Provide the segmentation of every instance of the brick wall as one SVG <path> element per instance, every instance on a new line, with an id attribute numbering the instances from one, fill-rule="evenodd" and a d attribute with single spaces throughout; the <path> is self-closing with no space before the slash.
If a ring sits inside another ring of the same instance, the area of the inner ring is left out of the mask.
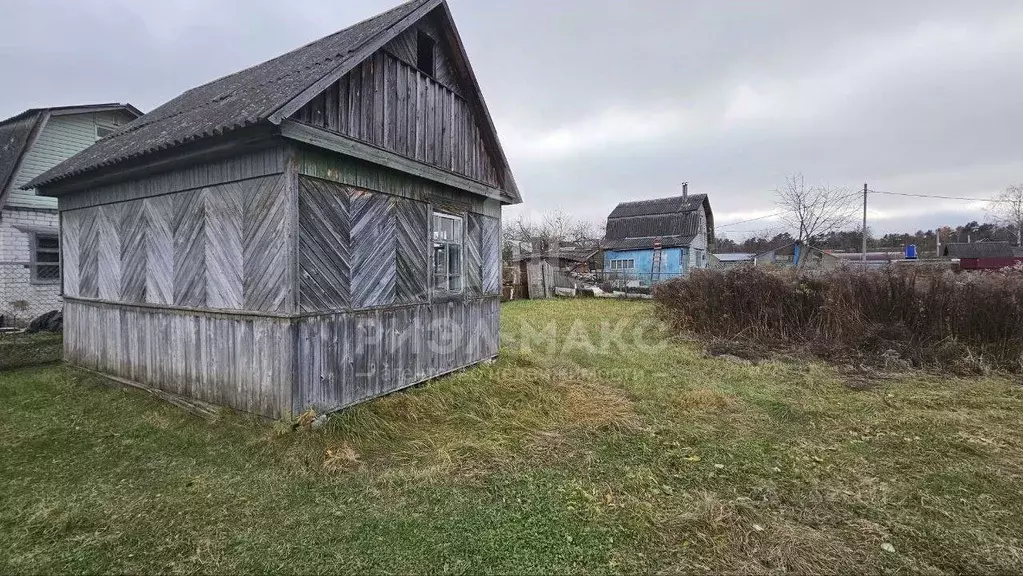
<path id="1" fill-rule="evenodd" d="M 59 282 L 49 283 L 32 282 L 30 267 L 10 263 L 28 262 L 33 260 L 30 247 L 31 233 L 19 228 L 58 230 L 59 218 L 55 211 L 24 209 L 17 208 L 0 210 L 0 315 L 3 325 L 23 325 L 39 314 L 62 307 Z"/>

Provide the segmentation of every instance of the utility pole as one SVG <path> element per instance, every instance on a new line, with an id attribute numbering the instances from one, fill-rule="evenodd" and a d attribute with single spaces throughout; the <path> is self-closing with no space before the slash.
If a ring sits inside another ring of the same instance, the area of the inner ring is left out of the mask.
<path id="1" fill-rule="evenodd" d="M 863 189 L 863 213 L 862 236 L 862 246 L 861 261 L 865 268 L 867 257 L 867 204 L 868 186 L 865 182 Z"/>

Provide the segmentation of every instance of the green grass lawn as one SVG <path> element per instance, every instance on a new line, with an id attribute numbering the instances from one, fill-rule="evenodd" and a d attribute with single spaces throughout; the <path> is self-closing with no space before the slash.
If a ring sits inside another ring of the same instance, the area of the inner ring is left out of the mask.
<path id="1" fill-rule="evenodd" d="M 917 373 L 864 383 L 817 362 L 775 360 L 752 366 L 704 356 L 698 343 L 669 339 L 650 323 L 652 305 L 644 302 L 580 300 L 509 303 L 503 306 L 501 360 L 345 411 L 321 430 L 298 429 L 231 414 L 207 423 L 139 391 L 111 389 L 94 377 L 54 365 L 0 373 L 0 571 L 9 572 L 386 572 L 589 573 L 711 571 L 746 572 L 1020 572 L 1023 565 L 1023 387 L 1006 378 L 957 379 Z"/>
<path id="2" fill-rule="evenodd" d="M 31 365 L 59 362 L 62 356 L 62 337 L 60 333 L 40 332 L 36 333 L 0 333 L 0 370 Z"/>

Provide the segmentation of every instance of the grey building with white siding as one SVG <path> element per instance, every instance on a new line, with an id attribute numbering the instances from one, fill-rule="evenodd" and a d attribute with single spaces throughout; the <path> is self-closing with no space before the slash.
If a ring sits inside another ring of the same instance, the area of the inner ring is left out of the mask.
<path id="1" fill-rule="evenodd" d="M 99 139 L 141 115 L 133 106 L 114 103 L 31 109 L 0 122 L 0 325 L 22 325 L 34 316 L 61 307 L 58 241 L 58 204 L 56 199 L 37 195 L 34 189 L 22 190 L 23 186 L 32 179 L 95 143 Z"/>
<path id="2" fill-rule="evenodd" d="M 500 219 L 502 206 L 522 201 L 446 2 L 439 0 L 415 0 L 269 61 L 186 92 L 30 183 L 58 200 L 62 220 L 65 310 L 65 356 L 70 362 L 135 383 L 271 417 L 289 417 L 310 408 L 324 411 L 342 408 L 497 356 L 500 280 Z"/>

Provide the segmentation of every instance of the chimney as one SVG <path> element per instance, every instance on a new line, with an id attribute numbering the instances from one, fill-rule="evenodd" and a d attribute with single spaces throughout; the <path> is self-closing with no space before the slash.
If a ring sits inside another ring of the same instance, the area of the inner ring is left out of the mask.
<path id="1" fill-rule="evenodd" d="M 688 201 L 688 182 L 683 182 L 682 185 L 682 194 L 684 201 Z"/>

